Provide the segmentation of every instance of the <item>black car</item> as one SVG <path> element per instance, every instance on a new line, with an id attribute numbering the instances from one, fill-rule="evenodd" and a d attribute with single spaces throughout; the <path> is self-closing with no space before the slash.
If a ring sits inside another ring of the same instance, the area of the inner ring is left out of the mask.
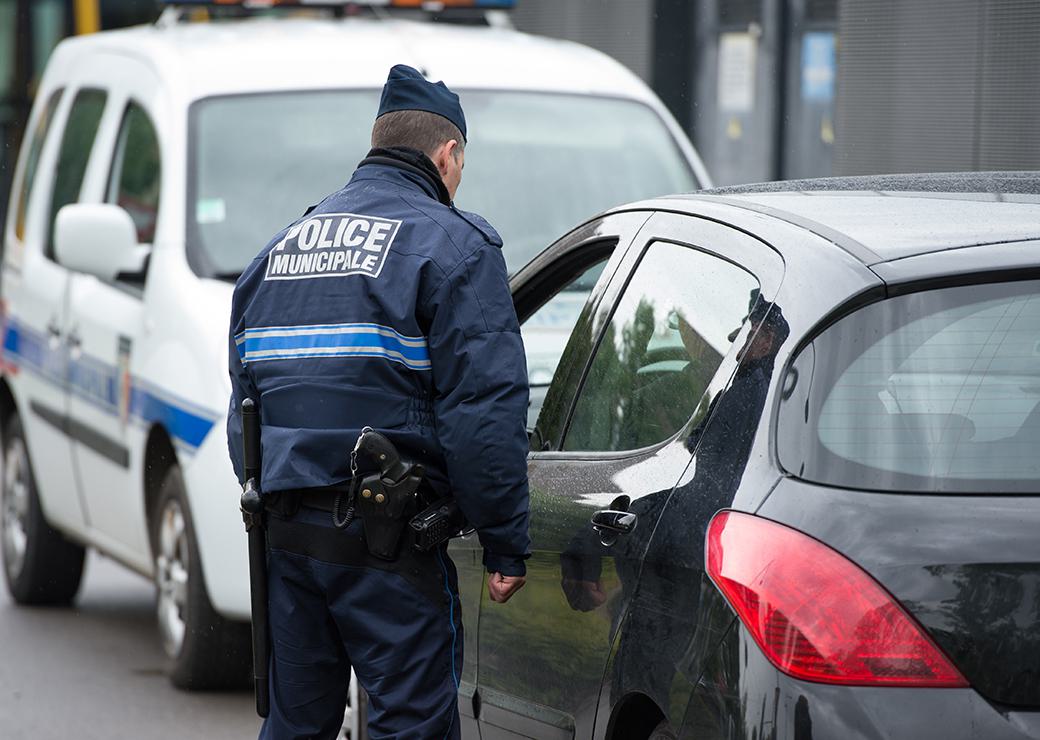
<path id="1" fill-rule="evenodd" d="M 453 548 L 462 581 L 467 656 L 460 693 L 466 737 L 497 738 L 979 738 L 1040 738 L 1040 174 L 975 174 L 816 180 L 724 189 L 633 204 L 604 214 L 566 235 L 513 278 L 514 297 L 525 328 L 577 297 L 587 296 L 548 388 L 535 389 L 530 461 L 533 548 L 527 585 L 504 607 L 479 596 L 483 574 L 475 540 L 463 539 Z"/>

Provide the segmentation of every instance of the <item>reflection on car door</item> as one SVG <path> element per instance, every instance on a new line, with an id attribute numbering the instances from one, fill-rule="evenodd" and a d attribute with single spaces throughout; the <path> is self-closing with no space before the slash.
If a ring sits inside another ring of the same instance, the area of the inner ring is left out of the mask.
<path id="1" fill-rule="evenodd" d="M 569 316 L 570 321 L 583 321 L 594 303 L 601 297 L 601 288 L 616 268 L 636 232 L 649 217 L 648 213 L 628 213 L 605 218 L 580 227 L 546 250 L 511 279 L 514 301 L 522 326 L 527 318 L 547 310 L 558 312 L 552 321 L 551 331 L 559 330 L 562 319 L 555 298 L 568 289 L 580 288 L 585 294 L 585 307 L 577 315 Z M 476 718 L 480 711 L 481 701 L 476 691 L 477 679 L 479 621 L 485 575 L 476 537 L 453 541 L 452 554 L 458 567 L 465 629 L 465 661 L 460 689 L 460 708 L 464 738 L 479 737 Z M 542 351 L 532 361 L 554 369 L 559 358 Z M 532 338 L 528 328 L 523 328 L 525 344 L 533 340 L 545 349 L 550 343 L 546 337 Z M 539 408 L 543 393 L 532 393 L 532 407 Z M 541 322 L 535 332 L 544 331 L 548 322 Z M 567 295 L 564 302 L 570 303 L 575 296 Z"/>
<path id="2" fill-rule="evenodd" d="M 510 283 L 521 321 L 530 377 L 537 372 L 551 373 L 557 365 L 564 342 L 554 345 L 555 335 L 565 329 L 568 335 L 582 309 L 570 310 L 577 300 L 587 304 L 595 285 L 607 270 L 611 255 L 617 253 L 618 259 L 641 224 L 647 220 L 647 214 L 626 214 L 581 228 L 562 243 L 547 250 L 519 272 Z M 480 603 L 485 576 L 480 545 L 475 535 L 451 541 L 450 551 L 457 568 L 460 586 L 465 641 L 464 662 L 460 683 L 460 717 L 464 738 L 479 737 L 476 719 L 479 705 L 476 692 Z M 529 422 L 531 426 L 543 399 L 545 390 L 532 381 Z M 552 311 L 553 317 L 536 323 L 534 329 L 523 319 Z M 538 346 L 540 350 L 532 354 L 531 346 Z M 617 268 L 615 259 L 610 270 Z"/>
<path id="3" fill-rule="evenodd" d="M 532 557 L 528 565 L 528 584 L 505 606 L 481 603 L 478 689 L 482 738 L 593 736 L 602 682 L 640 576 L 643 553 L 670 492 L 691 459 L 688 431 L 708 413 L 711 385 L 732 369 L 733 341 L 749 311 L 749 303 L 759 299 L 759 282 L 751 273 L 713 253 L 730 248 L 735 240 L 754 241 L 712 222 L 703 221 L 696 241 L 666 241 L 668 223 L 654 217 L 638 234 L 594 308 L 577 324 L 549 390 L 538 420 L 537 447 L 530 456 Z"/>
<path id="4" fill-rule="evenodd" d="M 699 612 L 703 583 L 704 528 L 714 512 L 731 504 L 763 409 L 770 376 L 763 364 L 772 362 L 774 342 L 781 342 L 779 310 L 772 303 L 785 272 L 780 254 L 759 240 L 697 218 L 659 213 L 650 224 L 655 234 L 666 235 L 676 243 L 701 246 L 714 252 L 700 273 L 723 288 L 695 315 L 700 321 L 699 337 L 712 338 L 708 343 L 718 348 L 728 345 L 715 372 L 702 375 L 707 385 L 697 410 L 674 440 L 695 455 L 668 495 L 648 495 L 637 503 L 657 511 L 653 532 L 643 531 L 638 584 L 626 591 L 626 617 L 615 638 L 610 662 L 604 672 L 596 723 L 597 733 L 603 734 L 616 707 L 635 692 L 651 699 L 676 729 L 681 725 L 681 713 L 703 666 L 704 650 L 699 644 L 713 644 L 693 628 L 708 621 Z M 678 322 L 683 344 L 693 359 L 701 354 L 682 317 Z M 690 282 L 691 293 L 709 288 L 699 277 Z M 658 390 L 669 387 L 656 380 Z M 731 326 L 724 343 L 720 337 Z"/>
<path id="5" fill-rule="evenodd" d="M 131 356 L 144 331 L 143 274 L 125 274 L 108 283 L 88 274 L 75 273 L 70 277 L 68 333 L 70 348 L 70 424 L 76 428 L 73 450 L 95 537 L 112 554 L 146 572 L 151 565 L 141 485 L 141 461 L 133 458 L 144 450 L 145 427 L 134 423 L 141 415 L 145 393 L 131 383 Z M 137 228 L 139 244 L 151 245 L 157 221 L 161 172 L 159 142 L 154 111 L 161 88 L 147 68 L 130 59 L 96 55 L 91 61 L 113 86 L 110 111 L 97 142 L 99 154 L 84 196 L 88 200 L 114 203 L 128 210 Z"/>

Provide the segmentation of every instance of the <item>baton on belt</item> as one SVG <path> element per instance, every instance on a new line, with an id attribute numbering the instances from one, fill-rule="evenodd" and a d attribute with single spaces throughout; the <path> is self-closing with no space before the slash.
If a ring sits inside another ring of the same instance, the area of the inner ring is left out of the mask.
<path id="1" fill-rule="evenodd" d="M 257 714 L 263 718 L 269 715 L 270 697 L 268 680 L 269 648 L 268 594 L 266 550 L 266 536 L 260 487 L 260 460 L 261 454 L 259 413 L 255 402 L 248 398 L 243 400 L 241 407 L 243 446 L 243 462 L 245 481 L 240 503 L 243 518 L 248 536 L 248 550 L 250 578 L 253 670 Z"/>

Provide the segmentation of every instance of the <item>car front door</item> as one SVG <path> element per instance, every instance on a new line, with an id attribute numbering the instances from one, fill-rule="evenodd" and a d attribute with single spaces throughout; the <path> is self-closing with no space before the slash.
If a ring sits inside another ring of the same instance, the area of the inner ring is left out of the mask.
<path id="1" fill-rule="evenodd" d="M 761 285 L 752 274 L 719 255 L 747 237 L 711 221 L 703 221 L 695 239 L 676 240 L 671 234 L 672 222 L 655 215 L 639 232 L 601 292 L 600 300 L 587 308 L 570 339 L 538 417 L 530 459 L 532 557 L 528 562 L 528 584 L 505 606 L 481 602 L 478 688 L 482 737 L 486 740 L 521 737 L 562 738 L 593 736 L 604 671 L 641 573 L 643 552 L 668 497 L 692 457 L 685 431 L 709 413 L 711 384 L 721 370 Z"/>
<path id="2" fill-rule="evenodd" d="M 41 116 L 54 119 L 53 130 L 35 154 L 31 150 L 22 178 L 31 178 L 17 208 L 13 234 L 9 233 L 4 268 L 5 327 L 4 346 L 5 370 L 19 398 L 25 433 L 43 509 L 49 522 L 68 531 L 82 532 L 89 520 L 77 484 L 68 429 L 68 347 L 66 330 L 69 272 L 55 260 L 53 234 L 55 216 L 61 207 L 79 199 L 93 146 L 106 106 L 107 94 L 102 88 L 75 85 L 49 95 Z M 36 124 L 48 128 L 42 117 Z"/>
<path id="3" fill-rule="evenodd" d="M 70 349 L 70 428 L 73 433 L 74 455 L 95 538 L 106 550 L 144 571 L 152 566 L 144 509 L 142 455 L 147 427 L 141 422 L 144 404 L 155 401 L 153 393 L 132 383 L 131 356 L 145 329 L 144 289 L 146 273 L 137 267 L 143 260 L 109 282 L 84 273 L 71 273 L 67 333 Z M 157 122 L 163 120 L 161 86 L 148 68 L 131 59 L 98 55 L 91 61 L 112 86 L 110 110 L 98 139 L 99 156 L 84 189 L 84 200 L 116 204 L 129 212 L 137 230 L 139 250 L 149 250 L 156 230 L 162 169 Z"/>
<path id="4" fill-rule="evenodd" d="M 613 215 L 580 227 L 538 256 L 511 278 L 511 287 L 522 329 L 531 383 L 531 410 L 529 414 L 529 433 L 534 435 L 533 424 L 570 332 L 582 313 L 583 307 L 599 298 L 595 286 L 606 281 L 616 268 L 625 250 L 640 227 L 650 217 L 645 211 Z M 462 731 L 465 738 L 475 738 L 481 736 L 477 721 L 481 705 L 478 691 L 479 622 L 486 576 L 482 562 L 482 553 L 476 535 L 451 541 L 450 553 L 457 567 L 462 606 L 465 641 L 464 662 L 459 689 Z"/>

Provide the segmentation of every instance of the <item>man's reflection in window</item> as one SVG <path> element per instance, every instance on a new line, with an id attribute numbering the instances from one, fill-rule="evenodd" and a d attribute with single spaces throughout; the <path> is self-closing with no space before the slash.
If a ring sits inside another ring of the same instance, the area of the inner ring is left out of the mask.
<path id="1" fill-rule="evenodd" d="M 622 597 L 616 604 L 631 603 L 611 677 L 616 686 L 640 686 L 659 702 L 667 702 L 673 678 L 679 670 L 690 683 L 696 681 L 701 667 L 698 652 L 691 649 L 698 626 L 705 528 L 715 512 L 731 504 L 741 481 L 762 416 L 773 374 L 777 350 L 789 336 L 789 327 L 778 305 L 759 300 L 756 291 L 745 323 L 753 327 L 737 355 L 738 367 L 728 387 L 717 395 L 685 436 L 684 445 L 696 455 L 694 476 L 673 494 L 667 489 L 637 499 L 630 508 L 645 522 L 654 522 L 661 507 L 666 507 L 655 528 L 644 525 L 606 549 L 590 527 L 582 528 L 561 557 L 562 587 L 573 610 L 590 611 L 603 605 L 607 597 L 600 584 L 602 557 L 612 556 L 622 585 Z M 699 372 L 697 359 L 704 344 L 685 318 L 678 314 L 673 317 L 690 360 L 681 373 L 688 376 Z M 674 380 L 669 388 L 680 389 L 687 383 Z M 734 341 L 741 331 L 739 326 L 729 337 Z M 708 379 L 700 379 L 699 388 L 705 387 Z M 640 555 L 654 534 L 644 557 Z M 689 402 L 675 405 L 689 409 Z"/>

